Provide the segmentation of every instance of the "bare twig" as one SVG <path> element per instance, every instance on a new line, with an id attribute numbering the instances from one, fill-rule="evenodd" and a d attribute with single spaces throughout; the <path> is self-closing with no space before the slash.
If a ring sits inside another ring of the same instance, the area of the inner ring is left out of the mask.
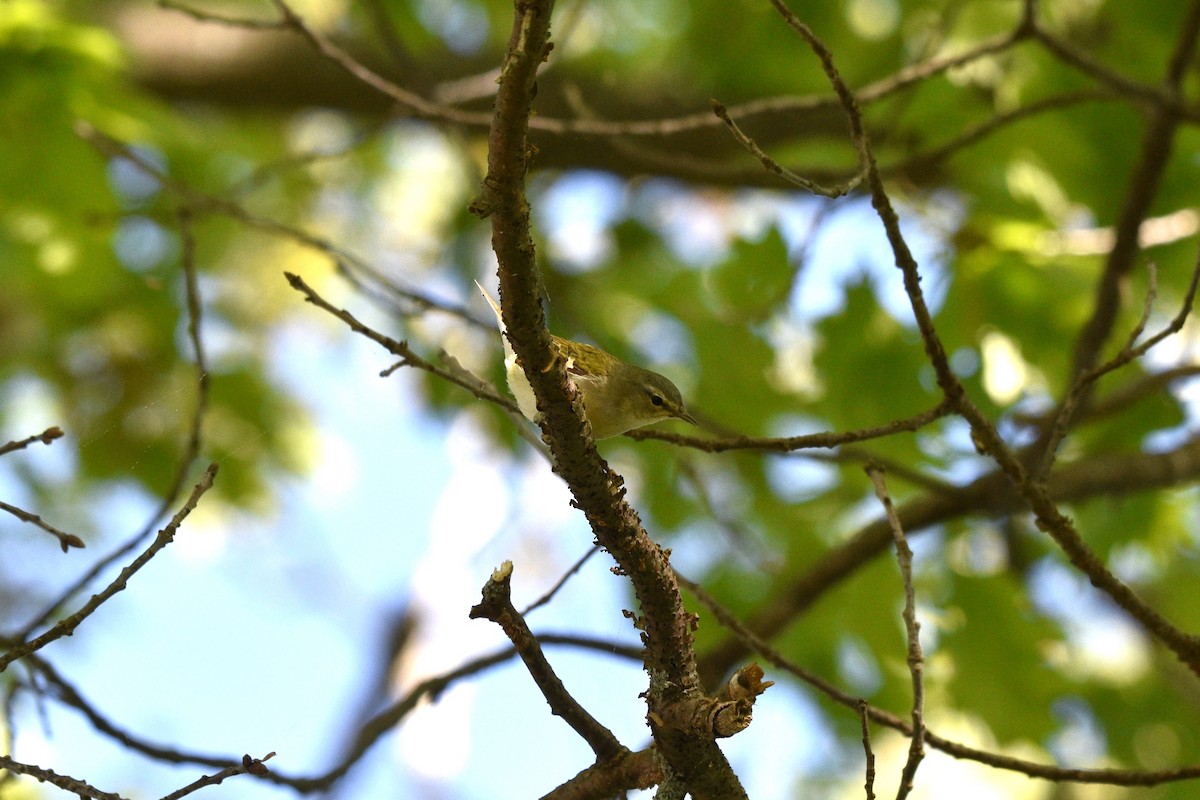
<path id="1" fill-rule="evenodd" d="M 181 259 L 185 285 L 185 297 L 188 319 L 187 331 L 194 355 L 197 386 L 196 403 L 185 447 L 185 456 L 181 463 L 189 467 L 199 453 L 203 437 L 203 422 L 208 408 L 211 384 L 207 356 L 202 334 L 203 306 L 200 290 L 196 260 L 196 245 L 193 233 L 193 216 L 190 209 L 183 207 L 178 212 L 182 248 Z"/>
<path id="2" fill-rule="evenodd" d="M 227 768 L 211 776 L 204 776 L 190 784 L 165 796 L 160 800 L 176 800 L 208 786 L 218 785 L 230 777 L 243 774 L 249 774 L 261 777 L 269 772 L 264 762 L 274 757 L 276 753 L 272 752 L 261 758 L 254 758 L 245 754 L 240 765 Z"/>
<path id="3" fill-rule="evenodd" d="M 198 21 L 212 23 L 253 30 L 277 30 L 286 29 L 287 25 L 279 20 L 269 20 L 240 17 L 234 17 L 196 8 L 176 0 L 157 0 L 159 7 L 181 13 Z"/>
<path id="4" fill-rule="evenodd" d="M 1115 357 L 1082 376 L 1081 380 L 1092 383 L 1101 377 L 1144 355 L 1151 349 L 1169 337 L 1181 331 L 1191 313 L 1200 283 L 1200 252 L 1197 258 L 1190 281 L 1180 308 L 1175 317 L 1161 330 L 1137 344 L 1134 344 L 1144 329 L 1149 312 L 1148 305 L 1143 317 L 1131 335 L 1127 345 Z M 1147 304 L 1153 302 L 1153 294 L 1149 293 L 1147 299 Z"/>
<path id="5" fill-rule="evenodd" d="M 927 150 L 915 152 L 900 159 L 880 166 L 880 173 L 886 176 L 894 176 L 914 167 L 938 164 L 959 152 L 978 143 L 991 135 L 1012 125 L 1048 111 L 1052 111 L 1083 103 L 1113 101 L 1117 98 L 1111 93 L 1097 90 L 1087 90 L 1054 95 L 1007 111 L 995 113 L 987 119 L 960 132 L 948 141 Z M 859 102 L 864 99 L 858 95 Z"/>
<path id="6" fill-rule="evenodd" d="M 191 212 L 220 215 L 237 221 L 250 227 L 294 242 L 325 255 L 340 268 L 351 268 L 367 276 L 390 292 L 423 309 L 442 312 L 458 317 L 478 328 L 492 328 L 491 324 L 475 317 L 461 306 L 444 302 L 411 288 L 405 287 L 384 276 L 365 260 L 335 244 L 327 238 L 271 218 L 258 215 L 228 198 L 203 192 L 171 176 L 127 145 L 98 130 L 87 122 L 77 121 L 75 128 L 77 135 L 106 157 L 125 159 L 143 173 L 159 182 L 165 190 L 180 198 Z"/>
<path id="7" fill-rule="evenodd" d="M 912 562 L 913 556 L 891 498 L 887 490 L 882 470 L 878 466 L 868 465 L 866 471 L 872 482 L 877 497 L 883 506 L 893 536 L 904 589 L 905 603 L 903 612 L 908 650 L 907 659 L 911 680 L 913 697 L 909 754 L 902 771 L 896 800 L 904 800 L 914 788 L 915 773 L 924 757 L 924 693 L 923 678 L 924 658 L 919 639 L 920 626 L 916 616 L 915 592 L 912 575 Z"/>
<path id="8" fill-rule="evenodd" d="M 742 436 L 719 439 L 711 439 L 646 428 L 638 429 L 625 433 L 628 437 L 637 440 L 659 440 L 711 453 L 716 453 L 737 450 L 761 450 L 775 452 L 788 452 L 812 448 L 831 448 L 846 444 L 880 438 L 898 433 L 915 431 L 951 413 L 953 409 L 949 402 L 944 400 L 933 408 L 909 417 L 869 428 L 843 432 L 825 432 L 787 437 L 756 437 Z"/>
<path id="9" fill-rule="evenodd" d="M 350 770 L 381 737 L 394 728 L 422 702 L 436 701 L 449 686 L 502 663 L 516 656 L 515 648 L 507 647 L 493 653 L 480 656 L 448 672 L 425 679 L 410 689 L 390 706 L 363 724 L 342 759 L 325 773 L 310 777 L 290 776 L 274 772 L 262 776 L 266 781 L 308 793 L 328 790 Z M 202 753 L 184 751 L 156 744 L 122 728 L 95 707 L 45 659 L 34 653 L 24 661 L 53 688 L 56 697 L 81 713 L 96 730 L 128 749 L 162 762 L 178 764 L 191 764 L 219 769 L 235 768 L 240 762 L 236 759 Z M 543 644 L 581 648 L 633 661 L 641 661 L 641 649 L 612 641 L 572 635 L 541 633 L 536 636 Z"/>
<path id="10" fill-rule="evenodd" d="M 181 255 L 188 320 L 188 331 L 195 361 L 197 389 L 195 404 L 189 421 L 187 437 L 174 476 L 160 503 L 143 528 L 95 564 L 62 592 L 19 632 L 18 637 L 24 639 L 58 612 L 68 601 L 92 582 L 100 573 L 132 552 L 153 533 L 155 527 L 168 512 L 181 493 L 188 475 L 199 457 L 202 441 L 202 429 L 209 402 L 210 390 L 209 372 L 202 334 L 202 304 L 199 292 L 194 238 L 192 232 L 192 215 L 189 209 L 181 207 L 177 216 L 180 227 L 182 247 Z"/>
<path id="11" fill-rule="evenodd" d="M 875 794 L 873 788 L 875 776 L 875 758 L 870 741 L 869 714 L 869 703 L 864 699 L 860 699 L 858 704 L 861 726 L 861 740 L 863 745 L 865 758 L 865 780 L 864 787 L 866 800 L 875 800 Z"/>
<path id="12" fill-rule="evenodd" d="M 548 591 L 520 612 L 522 616 L 527 616 L 536 609 L 549 603 L 550 601 L 572 576 L 578 573 L 587 562 L 600 550 L 600 546 L 594 544 L 572 565 Z"/>
<path id="13" fill-rule="evenodd" d="M 1147 265 L 1147 288 L 1143 302 L 1143 310 L 1138 322 L 1130 333 L 1123 351 L 1132 351 L 1145 330 L 1151 316 L 1158 293 L 1158 274 L 1157 265 L 1151 260 Z M 1190 302 L 1185 304 L 1185 308 L 1190 310 Z M 1198 268 L 1193 268 L 1194 276 Z"/>
<path id="14" fill-rule="evenodd" d="M 1036 479 L 1048 475 L 1055 461 L 1060 444 L 1067 434 L 1082 405 L 1090 402 L 1091 388 L 1099 378 L 1124 366 L 1142 356 L 1155 346 L 1181 330 L 1191 312 L 1200 282 L 1200 252 L 1198 252 L 1191 279 L 1179 312 L 1165 327 L 1139 344 L 1137 340 L 1144 330 L 1150 316 L 1157 291 L 1156 269 L 1150 264 L 1150 280 L 1141 318 L 1130 334 L 1126 344 L 1119 353 L 1107 362 L 1077 376 L 1062 400 L 1039 445 L 1042 457 L 1032 474 Z"/>
<path id="15" fill-rule="evenodd" d="M 401 285 L 397 281 L 360 261 L 335 257 L 335 268 L 338 275 L 348 282 L 361 294 L 391 314 L 405 319 L 430 311 L 441 312 L 458 317 L 473 327 L 486 330 L 495 330 L 494 317 L 478 318 L 465 306 L 436 299 L 412 288 Z"/>
<path id="16" fill-rule="evenodd" d="M 40 654 L 35 653 L 27 656 L 22 662 L 38 679 L 39 684 L 44 683 L 46 694 L 79 711 L 95 730 L 117 743 L 123 748 L 161 762 L 181 764 L 193 764 L 221 769 L 236 765 L 232 760 L 217 755 L 183 751 L 151 742 L 124 728 L 100 710 L 91 702 L 49 661 Z"/>
<path id="17" fill-rule="evenodd" d="M 423 701 L 436 701 L 447 688 L 456 683 L 507 661 L 518 654 L 515 648 L 507 647 L 501 650 L 478 657 L 451 671 L 423 680 L 390 706 L 366 722 L 358 732 L 348 752 L 339 763 L 325 773 L 315 777 L 289 777 L 273 772 L 265 779 L 281 784 L 291 786 L 302 792 L 325 791 L 347 773 L 382 736 L 394 728 Z M 638 658 L 638 654 L 614 643 L 577 637 L 543 635 L 537 636 L 542 642 L 583 647 L 628 658 Z"/>
<path id="18" fill-rule="evenodd" d="M 217 464 L 213 463 L 208 468 L 184 505 L 164 528 L 160 530 L 153 543 L 123 570 L 111 584 L 88 600 L 79 610 L 62 620 L 40 635 L 12 648 L 0 657 L 0 672 L 6 670 L 9 665 L 61 637 L 71 635 L 83 621 L 114 595 L 125 588 L 129 579 L 160 551 L 173 541 L 177 529 L 196 506 L 202 496 L 212 485 L 218 470 Z"/>
<path id="19" fill-rule="evenodd" d="M 40 434 L 28 437 L 24 439 L 11 441 L 0 446 L 0 456 L 5 455 L 11 452 L 25 448 L 32 443 L 40 441 L 44 444 L 51 444 L 55 440 L 65 435 L 61 428 L 56 426 L 47 429 Z"/>
<path id="20" fill-rule="evenodd" d="M 403 88 L 387 80 L 355 59 L 312 27 L 283 0 L 271 0 L 281 15 L 283 26 L 294 30 L 306 39 L 319 54 L 358 80 L 383 94 L 418 116 L 482 128 L 490 123 L 491 117 L 489 113 L 468 111 L 428 100 L 416 93 Z"/>
<path id="21" fill-rule="evenodd" d="M 0 509 L 9 513 L 25 522 L 33 524 L 49 533 L 57 538 L 64 553 L 68 552 L 70 548 L 82 548 L 86 546 L 84 542 L 79 536 L 65 532 L 46 522 L 38 515 L 24 510 L 0 500 Z"/>
<path id="22" fill-rule="evenodd" d="M 861 184 L 863 176 L 861 171 L 842 184 L 827 187 L 804 177 L 781 165 L 766 153 L 753 138 L 746 134 L 731 117 L 726 106 L 713 99 L 712 104 L 713 112 L 726 126 L 735 139 L 749 152 L 761 162 L 765 169 L 793 185 L 818 195 L 833 198 L 841 197 L 851 192 Z"/>
<path id="23" fill-rule="evenodd" d="M 1144 105 L 1162 109 L 1180 110 L 1181 106 L 1180 98 L 1170 90 L 1133 80 L 1093 59 L 1038 24 L 1032 25 L 1032 36 L 1060 61 L 1076 68 L 1110 90 Z"/>
<path id="24" fill-rule="evenodd" d="M 285 276 L 291 286 L 305 296 L 306 301 L 326 311 L 344 322 L 353 331 L 373 341 L 401 359 L 399 363 L 382 371 L 381 375 L 386 376 L 401 366 L 410 366 L 428 372 L 463 388 L 479 398 L 500 406 L 514 413 L 520 413 L 514 401 L 497 393 L 494 388 L 482 381 L 477 382 L 464 378 L 461 374 L 435 365 L 419 356 L 404 342 L 393 339 L 363 324 L 348 311 L 336 308 L 322 297 L 301 278 L 293 273 L 285 272 Z"/>
<path id="25" fill-rule="evenodd" d="M 80 798 L 87 798 L 91 800 L 124 800 L 121 795 L 102 791 L 92 786 L 85 781 L 56 773 L 52 770 L 33 765 L 18 762 L 6 755 L 0 754 L 0 769 L 8 770 L 13 773 L 27 775 L 43 782 L 56 786 L 73 794 Z"/>
<path id="26" fill-rule="evenodd" d="M 1137 376 L 1132 380 L 1115 388 L 1109 393 L 1094 400 L 1084 409 L 1080 409 L 1075 416 L 1075 426 L 1097 421 L 1114 416 L 1145 400 L 1158 397 L 1162 391 L 1175 383 L 1200 376 L 1200 365 L 1184 364 L 1167 369 Z M 1042 428 L 1052 424 L 1058 409 L 1051 409 L 1041 413 L 1018 413 L 1013 415 L 1012 420 L 1019 425 Z"/>
<path id="27" fill-rule="evenodd" d="M 679 457 L 676 461 L 680 474 L 692 491 L 707 516 L 712 519 L 725 534 L 729 548 L 747 560 L 757 564 L 766 573 L 772 569 L 765 561 L 762 544 L 755 541 L 750 525 L 742 521 L 732 509 L 723 508 L 721 503 L 715 502 L 711 492 L 702 475 L 689 458 Z"/>
<path id="28" fill-rule="evenodd" d="M 796 453 L 794 457 L 808 458 L 829 463 L 853 463 L 865 466 L 872 463 L 879 465 L 890 475 L 936 494 L 951 494 L 958 491 L 959 487 L 950 481 L 912 467 L 898 460 L 884 457 L 869 449 L 851 446 L 843 446 L 835 453 L 830 454 L 802 452 Z"/>
<path id="29" fill-rule="evenodd" d="M 1115 326 L 1120 304 L 1120 284 L 1133 268 L 1137 257 L 1141 224 L 1147 218 L 1167 168 L 1180 121 L 1176 99 L 1179 92 L 1183 75 L 1183 65 L 1189 61 L 1200 36 L 1200 3 L 1192 2 L 1182 25 L 1162 89 L 1153 89 L 1156 101 L 1142 140 L 1139 158 L 1133 169 L 1122 207 L 1116 222 L 1113 246 L 1108 253 L 1103 272 L 1098 282 L 1091 316 L 1081 329 L 1075 345 L 1070 377 L 1072 381 L 1092 370 Z M 1065 45 L 1039 28 L 1036 32 L 1040 41 L 1061 58 L 1078 66 L 1087 63 Z M 1117 86 L 1121 83 L 1118 75 L 1092 64 L 1087 71 L 1110 85 Z M 1088 392 L 1084 392 L 1076 403 L 1086 403 Z M 1044 438 L 1049 442 L 1054 434 L 1048 432 Z"/>

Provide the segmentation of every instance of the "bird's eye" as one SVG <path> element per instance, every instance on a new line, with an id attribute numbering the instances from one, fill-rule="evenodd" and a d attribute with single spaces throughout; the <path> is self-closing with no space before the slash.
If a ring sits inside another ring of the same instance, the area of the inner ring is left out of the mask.
<path id="1" fill-rule="evenodd" d="M 650 402 L 656 407 L 662 407 L 664 404 L 664 399 L 659 395 L 651 392 L 650 397 Z"/>

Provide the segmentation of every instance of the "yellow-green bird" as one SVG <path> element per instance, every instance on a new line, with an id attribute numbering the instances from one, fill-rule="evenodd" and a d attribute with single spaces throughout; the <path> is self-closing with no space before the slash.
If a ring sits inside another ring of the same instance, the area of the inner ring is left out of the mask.
<path id="1" fill-rule="evenodd" d="M 563 359 L 567 374 L 582 395 L 586 419 L 590 422 L 594 439 L 608 438 L 665 419 L 676 418 L 695 425 L 696 421 L 686 410 L 679 390 L 669 379 L 657 373 L 626 363 L 597 347 L 551 335 L 553 345 Z M 506 335 L 500 306 L 480 284 L 475 283 L 495 313 L 504 347 L 507 381 L 521 411 L 530 421 L 536 421 L 538 414 L 535 396 Z"/>

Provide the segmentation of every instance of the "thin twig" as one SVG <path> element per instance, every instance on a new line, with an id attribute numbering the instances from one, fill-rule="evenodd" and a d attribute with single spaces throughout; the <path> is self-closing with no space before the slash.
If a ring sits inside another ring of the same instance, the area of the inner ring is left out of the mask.
<path id="1" fill-rule="evenodd" d="M 392 83 L 358 61 L 310 26 L 287 3 L 275 2 L 282 18 L 275 20 L 239 19 L 194 9 L 174 0 L 160 0 L 160 4 L 201 20 L 253 29 L 293 29 L 306 38 L 317 52 L 356 79 L 397 102 L 418 116 L 474 127 L 488 127 L 491 116 L 483 112 L 466 112 L 452 104 L 481 96 L 478 91 L 462 98 L 452 89 L 462 81 L 455 81 L 442 87 L 435 93 L 442 102 L 432 101 Z M 590 115 L 570 120 L 539 116 L 530 119 L 530 128 L 554 134 L 601 137 L 639 137 L 662 138 L 721 125 L 709 111 L 698 111 L 675 117 L 644 120 L 603 120 Z M 893 74 L 861 87 L 858 94 L 863 103 L 877 102 L 931 77 L 1008 50 L 1032 33 L 1027 26 L 1019 25 L 1012 32 L 992 37 L 958 53 L 942 55 L 906 67 Z M 826 95 L 787 95 L 753 100 L 729 106 L 730 115 L 737 118 L 788 113 L 808 113 L 837 108 L 840 100 Z M 473 84 L 490 83 L 488 94 L 494 94 L 497 69 L 483 76 L 472 76 L 466 80 Z"/>
<path id="2" fill-rule="evenodd" d="M 32 436 L 19 440 L 10 441 L 0 446 L 0 456 L 22 449 L 35 442 L 41 442 L 48 445 L 57 439 L 65 435 L 61 428 L 55 426 L 45 430 L 40 434 Z"/>
<path id="3" fill-rule="evenodd" d="M 959 486 L 950 481 L 912 467 L 898 460 L 881 456 L 872 450 L 851 446 L 843 446 L 835 453 L 830 454 L 818 453 L 797 453 L 795 457 L 802 457 L 830 463 L 851 463 L 863 465 L 874 463 L 885 469 L 888 474 L 937 494 L 948 495 L 959 491 Z"/>
<path id="4" fill-rule="evenodd" d="M 286 29 L 287 25 L 281 20 L 269 20 L 240 17 L 234 17 L 196 8 L 176 0 L 157 0 L 157 4 L 161 8 L 178 12 L 202 22 L 218 24 L 252 30 L 279 30 Z"/>
<path id="5" fill-rule="evenodd" d="M 910 744 L 908 757 L 902 771 L 896 800 L 904 800 L 914 788 L 915 773 L 924 757 L 924 693 L 923 678 L 924 658 L 919 638 L 920 626 L 916 616 L 915 592 L 912 574 L 912 562 L 913 556 L 886 485 L 882 469 L 875 465 L 868 465 L 866 471 L 872 482 L 877 497 L 884 508 L 893 536 L 904 589 L 905 604 L 903 612 L 908 650 L 907 659 L 911 679 L 913 699 L 912 703 Z"/>
<path id="6" fill-rule="evenodd" d="M 405 342 L 396 340 L 378 332 L 362 323 L 349 312 L 335 307 L 323 298 L 300 277 L 290 272 L 284 272 L 285 276 L 291 286 L 305 296 L 306 301 L 326 311 L 341 320 L 353 331 L 380 345 L 389 352 L 401 358 L 400 362 L 382 371 L 381 375 L 386 376 L 402 366 L 410 366 L 433 374 L 467 390 L 478 398 L 495 404 L 515 413 L 520 413 L 514 400 L 500 395 L 493 387 L 482 381 L 477 382 L 470 380 L 455 372 L 435 365 L 416 354 Z"/>
<path id="7" fill-rule="evenodd" d="M 352 268 L 421 308 L 453 315 L 476 327 L 491 328 L 491 324 L 474 316 L 462 306 L 437 300 L 415 289 L 404 287 L 384 276 L 364 259 L 340 247 L 324 237 L 269 217 L 260 216 L 228 198 L 203 192 L 173 177 L 128 146 L 83 121 L 78 121 L 75 126 L 76 134 L 106 157 L 125 159 L 143 173 L 159 182 L 164 189 L 180 198 L 194 214 L 205 213 L 223 216 L 264 232 L 286 239 L 323 254 L 340 267 Z"/>
<path id="8" fill-rule="evenodd" d="M 875 776 L 875 758 L 870 741 L 869 714 L 869 703 L 864 699 L 860 699 L 858 705 L 861 727 L 861 740 L 863 745 L 865 757 L 865 780 L 864 787 L 866 800 L 875 800 L 875 794 L 873 788 Z"/>
<path id="9" fill-rule="evenodd" d="M 397 726 L 403 719 L 423 702 L 435 702 L 446 689 L 464 679 L 478 674 L 513 658 L 517 652 L 511 646 L 471 660 L 448 672 L 425 679 L 410 689 L 390 706 L 377 714 L 362 725 L 344 757 L 325 773 L 310 777 L 289 776 L 275 772 L 263 776 L 265 781 L 291 787 L 304 794 L 328 790 L 350 770 L 382 736 Z M 79 691 L 44 658 L 34 653 L 24 661 L 54 689 L 55 696 L 67 705 L 79 711 L 96 730 L 128 749 L 158 761 L 175 764 L 191 764 L 219 769 L 229 769 L 239 765 L 237 759 L 195 752 L 186 752 L 156 744 L 121 728 L 81 695 Z M 537 639 L 547 645 L 562 645 L 590 650 L 636 662 L 641 660 L 641 648 L 612 641 L 574 635 L 539 633 Z"/>
<path id="10" fill-rule="evenodd" d="M 0 769 L 4 769 L 16 774 L 27 775 L 38 780 L 58 787 L 80 798 L 87 798 L 91 800 L 124 800 L 121 795 L 100 790 L 92 786 L 85 781 L 56 773 L 52 770 L 33 765 L 18 762 L 6 755 L 0 754 Z"/>
<path id="11" fill-rule="evenodd" d="M 62 620 L 42 634 L 10 649 L 7 653 L 0 655 L 0 672 L 5 671 L 10 664 L 62 637 L 71 635 L 77 627 L 110 598 L 125 588 L 130 578 L 172 541 L 178 528 L 196 506 L 202 496 L 212 485 L 218 470 L 217 464 L 213 463 L 208 468 L 184 505 L 164 528 L 160 530 L 154 541 L 146 550 L 120 572 L 116 579 L 103 590 L 89 599 L 79 610 Z"/>
<path id="12" fill-rule="evenodd" d="M 154 532 L 155 527 L 170 510 L 182 492 L 188 476 L 199 457 L 203 439 L 202 428 L 209 404 L 210 390 L 209 372 L 202 333 L 202 303 L 199 291 L 191 211 L 187 207 L 179 209 L 177 216 L 180 227 L 182 247 L 181 258 L 184 280 L 189 339 L 192 345 L 195 364 L 197 392 L 194 406 L 188 425 L 187 437 L 174 475 L 160 503 L 144 526 L 121 545 L 100 560 L 64 590 L 18 633 L 18 638 L 24 639 L 58 612 L 68 601 L 92 582 L 99 574 L 131 553 Z"/>
<path id="13" fill-rule="evenodd" d="M 1043 764 L 974 748 L 938 735 L 925 728 L 925 743 L 956 758 L 971 760 L 994 767 L 1052 781 L 1129 786 L 1151 786 L 1200 778 L 1200 764 L 1158 771 L 1099 769 L 1076 769 Z M 703 606 L 711 612 L 718 623 L 728 629 L 752 650 L 774 665 L 798 678 L 839 704 L 858 713 L 862 699 L 845 692 L 831 682 L 788 659 L 768 642 L 756 634 L 698 584 L 677 573 L 679 584 L 695 596 Z M 913 735 L 910 722 L 885 710 L 867 705 L 867 714 L 872 721 L 908 736 Z"/>
<path id="14" fill-rule="evenodd" d="M 1099 378 L 1124 366 L 1146 354 L 1150 349 L 1181 330 L 1192 310 L 1200 282 L 1200 250 L 1199 248 L 1189 284 L 1179 311 L 1165 327 L 1139 344 L 1136 343 L 1149 319 L 1156 294 L 1156 269 L 1150 264 L 1150 280 L 1141 318 L 1130 334 L 1126 344 L 1119 353 L 1108 361 L 1078 376 L 1062 399 L 1042 441 L 1037 444 L 1042 448 L 1040 461 L 1031 475 L 1036 479 L 1048 475 L 1056 459 L 1059 448 L 1081 407 L 1089 403 L 1092 387 Z"/>
<path id="15" fill-rule="evenodd" d="M 1055 503 L 1074 503 L 1097 497 L 1120 497 L 1200 481 L 1200 435 L 1195 435 L 1171 450 L 1162 453 L 1126 452 L 1090 457 L 1064 465 L 1050 475 L 1044 492 Z M 885 519 L 874 519 L 825 552 L 770 599 L 750 620 L 750 628 L 765 639 L 775 636 L 845 580 L 887 549 L 893 538 Z M 909 537 L 943 523 L 971 515 L 993 517 L 1017 514 L 1028 508 L 1028 499 L 1001 469 L 982 475 L 964 486 L 946 487 L 912 498 L 897 509 Z M 701 661 L 702 674 L 710 685 L 746 655 L 743 644 L 733 637 L 707 651 Z"/>
<path id="16" fill-rule="evenodd" d="M 903 419 L 868 428 L 844 432 L 825 432 L 787 437 L 756 437 L 742 436 L 719 439 L 711 439 L 644 428 L 626 432 L 627 437 L 637 440 L 659 440 L 711 453 L 716 453 L 737 450 L 760 450 L 776 452 L 786 452 L 814 448 L 831 448 L 846 444 L 884 437 L 898 433 L 915 431 L 951 413 L 954 409 L 948 401 L 944 400 L 933 408 Z"/>
<path id="17" fill-rule="evenodd" d="M 83 540 L 77 535 L 65 532 L 46 522 L 38 515 L 24 510 L 0 500 L 0 509 L 9 513 L 25 522 L 33 524 L 57 538 L 64 553 L 68 552 L 71 548 L 82 548 L 86 546 Z"/>
<path id="18" fill-rule="evenodd" d="M 1149 261 L 1147 265 L 1147 288 L 1143 302 L 1142 313 L 1138 321 L 1130 333 L 1123 351 L 1132 351 L 1143 333 L 1150 319 L 1158 293 L 1158 270 L 1155 262 Z M 1186 303 L 1184 308 L 1190 308 L 1190 303 Z M 1196 272 L 1196 268 L 1193 268 L 1193 276 Z"/>
<path id="19" fill-rule="evenodd" d="M 1140 104 L 1163 109 L 1180 110 L 1181 106 L 1180 98 L 1169 90 L 1131 79 L 1093 59 L 1064 40 L 1048 31 L 1039 23 L 1032 27 L 1032 36 L 1060 61 L 1074 67 L 1114 92 L 1132 99 Z"/>
<path id="20" fill-rule="evenodd" d="M 861 170 L 844 183 L 828 187 L 806 178 L 781 165 L 765 152 L 755 140 L 743 131 L 739 125 L 732 119 L 726 107 L 714 99 L 711 103 L 715 115 L 723 122 L 734 137 L 745 149 L 758 159 L 767 170 L 793 185 L 819 195 L 831 198 L 837 198 L 847 195 L 861 184 L 863 174 Z"/>
<path id="21" fill-rule="evenodd" d="M 95 730 L 120 745 L 122 749 L 140 754 L 160 762 L 179 764 L 193 764 L 221 769 L 234 766 L 233 760 L 216 755 L 182 751 L 148 741 L 121 726 L 102 712 L 91 702 L 47 659 L 40 654 L 35 653 L 27 656 L 22 663 L 45 689 L 39 691 L 80 712 Z"/>
<path id="22" fill-rule="evenodd" d="M 261 777 L 269 772 L 264 762 L 274 757 L 276 753 L 272 752 L 260 759 L 245 754 L 240 765 L 227 768 L 220 772 L 210 776 L 204 776 L 190 784 L 164 796 L 161 800 L 176 800 L 208 786 L 219 785 L 226 779 L 233 776 L 244 774 L 249 774 Z"/>
<path id="23" fill-rule="evenodd" d="M 944 161 L 955 154 L 982 141 L 989 136 L 1012 125 L 1048 111 L 1053 111 L 1083 103 L 1112 101 L 1116 99 L 1112 93 L 1100 90 L 1083 90 L 1047 97 L 1007 111 L 995 113 L 986 120 L 960 132 L 950 140 L 926 150 L 915 152 L 900 159 L 880 166 L 880 173 L 886 176 L 896 176 L 916 166 L 928 167 Z"/>
<path id="24" fill-rule="evenodd" d="M 1133 333 L 1126 347 L 1114 358 L 1083 376 L 1084 381 L 1093 382 L 1105 375 L 1144 355 L 1151 349 L 1167 338 L 1176 334 L 1182 329 L 1192 311 L 1197 293 L 1200 288 L 1200 253 L 1192 271 L 1190 282 L 1180 308 L 1175 317 L 1162 329 L 1135 346 L 1134 342 L 1144 327 L 1145 319 Z"/>
<path id="25" fill-rule="evenodd" d="M 573 576 L 579 572 L 582 568 L 600 549 L 599 544 L 593 544 L 560 578 L 548 591 L 520 612 L 522 616 L 527 616 L 536 609 L 547 604 L 567 582 Z"/>
<path id="26" fill-rule="evenodd" d="M 491 114 L 484 112 L 466 111 L 452 106 L 436 103 L 391 82 L 352 57 L 322 34 L 310 26 L 283 0 L 271 0 L 281 15 L 283 26 L 293 29 L 307 40 L 319 54 L 361 82 L 393 100 L 420 117 L 428 118 L 477 127 L 485 127 L 491 123 Z"/>
<path id="27" fill-rule="evenodd" d="M 1094 381 L 1079 383 L 1079 378 L 1093 370 L 1118 320 L 1122 285 L 1136 263 L 1141 227 L 1149 215 L 1167 171 L 1181 120 L 1177 98 L 1181 90 L 1185 64 L 1190 62 L 1200 36 L 1200 2 L 1193 0 L 1180 26 L 1173 53 L 1161 89 L 1155 87 L 1154 92 L 1166 94 L 1169 100 L 1154 105 L 1141 140 L 1138 159 L 1134 165 L 1115 225 L 1113 243 L 1106 256 L 1103 272 L 1097 282 L 1090 316 L 1082 326 L 1076 339 L 1069 376 L 1071 383 L 1056 415 L 1053 427 L 1042 432 L 1033 459 L 1039 468 L 1031 477 L 1039 481 L 1052 464 L 1057 446 L 1076 407 L 1087 406 Z M 1084 62 L 1067 47 L 1033 23 L 1039 40 L 1063 59 L 1078 65 Z M 1103 69 L 1093 65 L 1091 73 L 1117 86 L 1119 75 L 1102 76 Z"/>
<path id="28" fill-rule="evenodd" d="M 699 471 L 689 458 L 678 457 L 676 461 L 680 474 L 699 502 L 705 514 L 714 521 L 724 533 L 730 549 L 758 567 L 766 574 L 773 570 L 767 562 L 761 543 L 754 541 L 753 533 L 749 525 L 741 520 L 733 510 L 720 507 L 724 505 L 714 501 L 712 494 Z"/>

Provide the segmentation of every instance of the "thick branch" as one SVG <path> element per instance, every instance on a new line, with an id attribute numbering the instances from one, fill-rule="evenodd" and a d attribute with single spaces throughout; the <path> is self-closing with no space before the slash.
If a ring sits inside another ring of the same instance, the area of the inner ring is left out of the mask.
<path id="1" fill-rule="evenodd" d="M 512 345 L 537 398 L 543 433 L 553 453 L 555 470 L 568 484 L 576 505 L 584 512 L 599 544 L 606 548 L 632 583 L 640 605 L 646 668 L 651 678 L 646 700 L 649 714 L 669 719 L 671 705 L 702 693 L 695 663 L 690 615 L 686 612 L 665 552 L 647 535 L 635 511 L 624 499 L 623 479 L 609 470 L 586 431 L 577 394 L 567 382 L 563 364 L 555 358 L 540 304 L 540 281 L 530 227 L 530 214 L 524 186 L 530 152 L 527 138 L 538 65 L 548 56 L 551 1 L 518 3 L 507 55 L 501 70 L 494 117 L 489 137 L 488 170 L 480 195 L 471 210 L 492 220 L 492 245 L 497 256 L 504 321 Z M 670 769 L 697 799 L 745 797 L 744 791 L 712 737 L 698 736 L 694 732 L 655 728 L 656 743 Z"/>

